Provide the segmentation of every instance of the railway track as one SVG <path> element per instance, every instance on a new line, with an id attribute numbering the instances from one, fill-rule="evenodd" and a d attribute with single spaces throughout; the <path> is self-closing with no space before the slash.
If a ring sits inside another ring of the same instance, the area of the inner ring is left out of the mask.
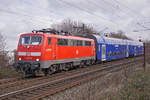
<path id="1" fill-rule="evenodd" d="M 21 80 L 23 78 L 18 78 L 20 77 L 16 78 L 3 79 L 0 80 L 0 85 L 7 84 L 8 84 L 15 81 Z"/>
<path id="2" fill-rule="evenodd" d="M 61 78 L 67 76 L 71 74 L 74 74 L 84 72 L 87 70 L 90 70 L 90 68 L 87 69 L 85 70 L 86 69 L 82 70 L 78 69 L 79 70 L 72 70 L 68 72 L 64 72 L 51 75 L 50 75 L 46 77 L 42 77 L 30 79 L 26 79 L 18 80 L 13 82 L 7 83 L 9 84 L 4 84 L 0 85 L 0 91 L 1 89 L 0 94 L 0 95 L 8 92 L 14 91 L 20 89 L 26 88 L 31 86 L 39 84 L 50 81 L 55 80 L 59 78 Z"/>
<path id="3" fill-rule="evenodd" d="M 20 89 L 22 89 L 36 85 L 51 81 L 61 78 L 69 76 L 74 74 L 83 73 L 87 71 L 99 68 L 99 66 L 103 67 L 107 66 L 111 64 L 114 64 L 118 62 L 123 62 L 129 60 L 127 59 L 123 60 L 117 61 L 112 62 L 110 62 L 103 64 L 95 65 L 91 67 L 82 68 L 82 69 L 73 70 L 66 72 L 59 73 L 47 76 L 48 77 L 42 77 L 31 79 L 24 79 L 20 80 L 22 79 L 14 80 L 12 83 L 10 80 L 9 84 L 7 81 L 7 85 L 5 82 L 5 84 L 1 84 L 0 87 L 0 95 L 10 92 L 16 91 Z M 132 59 L 131 57 L 130 59 Z"/>
<path id="4" fill-rule="evenodd" d="M 55 76 L 55 78 L 50 78 L 49 80 L 45 81 L 45 79 L 44 79 L 37 84 L 28 85 L 28 87 L 19 88 L 15 90 L 11 91 L 9 91 L 6 93 L 1 94 L 0 97 L 1 100 L 27 100 L 38 99 L 44 97 L 44 96 L 53 94 L 61 90 L 63 90 L 70 87 L 77 85 L 89 80 L 94 79 L 97 77 L 103 76 L 104 75 L 108 73 L 102 73 L 104 71 L 109 71 L 111 72 L 119 70 L 123 68 L 125 68 L 130 65 L 132 65 L 133 67 L 135 61 L 137 62 L 136 64 L 141 66 L 142 64 L 142 58 L 140 57 L 137 58 L 131 58 L 129 62 L 129 60 L 125 60 L 118 62 L 116 63 L 118 64 L 106 64 L 102 67 L 89 67 L 85 72 L 82 68 L 83 71 L 75 72 L 75 70 L 73 74 L 70 70 L 70 74 L 66 74 L 66 77 L 65 75 L 61 77 Z M 34 82 L 36 80 L 35 78 Z M 96 64 L 95 66 L 97 66 Z M 113 67 L 113 71 L 112 69 Z M 100 71 L 101 73 L 99 73 Z M 124 62 L 126 63 L 123 63 Z"/>
<path id="5" fill-rule="evenodd" d="M 94 69 L 95 68 L 97 68 L 97 64 L 96 66 L 88 67 L 81 69 L 71 70 L 71 71 L 59 73 L 47 76 L 48 77 L 42 77 L 31 79 L 27 79 L 19 78 L 2 81 L 4 82 L 0 84 L 0 91 L 1 89 L 0 94 L 0 95 L 5 93 L 14 91 L 20 89 L 21 89 L 32 86 L 33 85 L 41 84 L 41 83 L 49 81 L 63 77 L 67 76 L 74 73 L 75 74 L 83 72 Z M 113 61 L 115 62 L 104 63 L 106 64 L 99 64 L 99 66 L 103 66 L 101 67 L 109 65 L 111 63 L 111 64 L 119 62 L 120 61 Z M 124 61 L 124 60 L 120 60 L 123 61 Z M 124 59 L 126 60 L 128 59 Z"/>

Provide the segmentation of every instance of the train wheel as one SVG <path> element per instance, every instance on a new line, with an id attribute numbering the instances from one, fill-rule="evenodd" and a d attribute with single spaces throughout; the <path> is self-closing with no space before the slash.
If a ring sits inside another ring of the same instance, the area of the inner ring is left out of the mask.
<path id="1" fill-rule="evenodd" d="M 59 70 L 62 71 L 63 71 L 63 64 L 60 64 L 59 66 Z"/>
<path id="2" fill-rule="evenodd" d="M 36 73 L 34 71 L 32 74 L 32 77 L 36 77 Z"/>
<path id="3" fill-rule="evenodd" d="M 86 60 L 85 64 L 86 66 L 90 66 L 91 65 L 91 61 L 90 60 Z"/>
<path id="4" fill-rule="evenodd" d="M 85 67 L 85 62 L 83 61 L 80 62 L 80 67 L 83 68 Z"/>
<path id="5" fill-rule="evenodd" d="M 57 72 L 57 66 L 56 65 L 52 65 L 50 68 L 50 72 L 53 73 Z"/>
<path id="6" fill-rule="evenodd" d="M 61 67 L 60 67 L 62 71 L 67 71 L 68 69 L 67 70 L 67 65 L 65 64 L 60 64 Z"/>
<path id="7" fill-rule="evenodd" d="M 97 64 L 95 62 L 95 60 L 91 60 L 91 64 L 93 65 Z"/>
<path id="8" fill-rule="evenodd" d="M 74 69 L 73 63 L 69 63 L 70 69 Z"/>
<path id="9" fill-rule="evenodd" d="M 46 77 L 49 73 L 48 69 L 43 69 L 44 74 Z"/>
<path id="10" fill-rule="evenodd" d="M 68 64 L 64 64 L 65 68 L 64 70 L 67 71 L 70 69 L 70 65 Z"/>
<path id="11" fill-rule="evenodd" d="M 26 78 L 27 76 L 27 72 L 25 71 L 23 71 L 23 77 Z"/>

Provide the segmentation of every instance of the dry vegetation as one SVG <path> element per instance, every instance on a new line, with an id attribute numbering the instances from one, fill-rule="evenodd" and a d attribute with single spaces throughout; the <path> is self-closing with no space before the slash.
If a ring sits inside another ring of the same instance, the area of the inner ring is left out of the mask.
<path id="1" fill-rule="evenodd" d="M 122 30 L 118 30 L 118 32 L 114 33 L 116 32 L 111 32 L 109 35 L 109 37 L 113 38 L 124 39 L 129 40 L 133 40 L 131 38 L 127 37 L 123 31 Z"/>
<path id="2" fill-rule="evenodd" d="M 51 96 L 44 98 L 43 100 L 114 100 L 112 99 L 114 95 L 118 96 L 118 92 L 120 91 L 123 86 L 124 82 L 128 79 L 129 75 L 136 71 L 137 69 L 133 67 L 126 69 L 116 72 L 110 73 L 105 76 L 95 80 L 89 82 L 84 84 L 82 84 L 79 86 L 74 87 L 61 92 Z M 113 99 L 116 100 L 118 99 Z"/>
<path id="3" fill-rule="evenodd" d="M 85 34 L 83 33 L 89 34 L 94 33 L 94 29 L 93 29 L 92 25 L 86 24 L 79 21 L 74 21 L 70 19 L 66 19 L 61 22 L 62 23 L 54 24 L 52 26 L 52 28 L 60 32 L 63 31 L 64 32 L 68 32 L 74 34 L 74 33 L 79 34 Z"/>
<path id="4" fill-rule="evenodd" d="M 21 77 L 19 73 L 17 72 L 16 71 L 13 67 L 14 66 L 6 66 L 0 69 L 0 79 L 9 78 Z"/>
<path id="5" fill-rule="evenodd" d="M 68 89 L 59 93 L 55 94 L 51 96 L 46 97 L 42 100 L 150 100 L 150 69 L 148 66 L 147 69 L 144 73 L 143 67 L 137 68 L 132 67 L 118 72 L 110 73 L 103 77 L 89 82 L 84 84 L 82 84 L 79 86 L 73 87 L 70 89 Z"/>
<path id="6" fill-rule="evenodd" d="M 98 100 L 150 100 L 150 83 L 149 85 L 150 81 L 150 69 L 149 66 L 145 72 L 143 70 L 139 70 L 134 73 L 130 74 L 128 78 L 123 82 L 122 87 L 120 90 L 115 93 L 111 91 L 110 91 L 104 94 L 103 97 L 102 97 Z"/>
<path id="7" fill-rule="evenodd" d="M 8 55 L 8 51 L 6 51 L 7 46 L 6 41 L 6 37 L 4 37 L 0 32 L 0 79 L 3 78 L 7 78 L 14 77 L 18 76 L 18 72 L 17 74 L 13 67 L 9 65 L 9 60 L 11 59 Z"/>

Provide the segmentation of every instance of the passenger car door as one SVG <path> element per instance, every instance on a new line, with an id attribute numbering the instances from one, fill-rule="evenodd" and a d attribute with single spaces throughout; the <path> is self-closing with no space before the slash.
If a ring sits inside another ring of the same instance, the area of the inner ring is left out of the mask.
<path id="1" fill-rule="evenodd" d="M 129 55 L 129 46 L 127 44 L 127 48 L 126 57 L 130 56 Z"/>
<path id="2" fill-rule="evenodd" d="M 106 45 L 103 44 L 102 47 L 102 61 L 105 61 L 106 59 Z"/>

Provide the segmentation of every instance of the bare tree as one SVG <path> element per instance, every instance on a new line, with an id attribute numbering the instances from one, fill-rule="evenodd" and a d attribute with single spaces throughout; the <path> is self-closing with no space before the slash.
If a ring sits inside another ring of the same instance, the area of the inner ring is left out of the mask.
<path id="1" fill-rule="evenodd" d="M 122 30 L 118 30 L 118 32 L 117 33 L 113 32 L 112 31 L 109 35 L 109 37 L 122 39 L 133 40 L 131 38 L 127 37 L 123 31 Z"/>
<path id="2" fill-rule="evenodd" d="M 6 40 L 4 36 L 0 33 L 0 52 L 4 52 L 6 48 Z"/>
<path id="3" fill-rule="evenodd" d="M 14 58 L 13 59 L 15 63 L 17 60 L 17 50 L 15 48 L 13 51 L 13 56 Z"/>
<path id="4" fill-rule="evenodd" d="M 8 58 L 7 54 L 8 52 L 6 50 L 6 39 L 0 32 L 0 67 L 1 69 L 4 65 L 4 68 L 8 63 Z"/>
<path id="5" fill-rule="evenodd" d="M 94 32 L 94 30 L 92 26 L 87 24 L 81 23 L 83 22 L 75 21 L 74 21 L 70 19 L 66 19 L 61 22 L 62 23 L 57 24 L 53 24 L 52 27 L 53 28 L 56 30 L 65 32 L 74 33 L 86 33 L 90 34 Z"/>

